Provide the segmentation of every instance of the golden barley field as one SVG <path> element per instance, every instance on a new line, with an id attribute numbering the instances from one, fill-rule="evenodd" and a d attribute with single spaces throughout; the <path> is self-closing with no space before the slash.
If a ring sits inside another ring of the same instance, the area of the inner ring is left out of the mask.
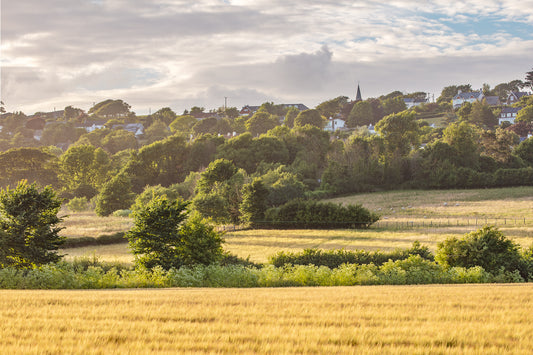
<path id="1" fill-rule="evenodd" d="M 176 354 L 180 353 L 263 354 L 530 354 L 533 347 L 533 323 L 530 318 L 533 311 L 533 288 L 531 284 L 499 285 L 368 286 L 344 287 L 257 289 L 182 289 L 75 291 L 0 291 L 0 348 L 4 354 Z"/>

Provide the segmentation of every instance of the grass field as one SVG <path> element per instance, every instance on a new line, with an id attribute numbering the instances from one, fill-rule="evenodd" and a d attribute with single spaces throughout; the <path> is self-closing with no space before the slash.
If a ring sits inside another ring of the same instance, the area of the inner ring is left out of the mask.
<path id="1" fill-rule="evenodd" d="M 266 262 L 270 256 L 280 251 L 300 251 L 306 248 L 385 250 L 397 248 L 408 248 L 413 241 L 417 240 L 435 250 L 439 242 L 450 236 L 461 236 L 468 232 L 479 228 L 486 223 L 497 225 L 503 233 L 525 247 L 533 244 L 533 187 L 466 190 L 394 191 L 353 195 L 328 200 L 337 203 L 360 204 L 382 215 L 382 220 L 375 226 L 367 230 L 248 230 L 225 233 L 225 249 L 241 257 L 247 257 L 256 262 Z M 87 212 L 82 214 L 75 213 L 65 220 L 63 235 L 70 237 L 83 236 L 95 236 L 128 230 L 132 224 L 131 219 L 118 217 L 98 217 L 92 213 Z M 101 260 L 129 262 L 133 259 L 126 244 L 76 248 L 65 250 L 68 258 L 97 255 Z"/>
<path id="2" fill-rule="evenodd" d="M 533 288 L 529 285 L 467 285 L 455 286 L 403 286 L 255 289 L 185 289 L 82 291 L 0 291 L 0 347 L 5 354 L 75 354 L 218 353 L 233 354 L 242 353 L 279 354 L 287 353 L 320 354 L 354 353 L 361 354 L 530 354 L 533 347 L 531 312 L 533 308 Z"/>

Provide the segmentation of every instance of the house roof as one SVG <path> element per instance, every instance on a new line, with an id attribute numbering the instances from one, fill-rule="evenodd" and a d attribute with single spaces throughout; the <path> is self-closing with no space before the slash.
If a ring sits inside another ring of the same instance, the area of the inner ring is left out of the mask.
<path id="1" fill-rule="evenodd" d="M 476 91 L 472 92 L 459 92 L 455 97 L 454 95 L 453 99 L 464 99 L 464 100 L 473 98 L 476 99 L 477 99 L 484 94 L 483 93 L 479 91 Z"/>
<path id="2" fill-rule="evenodd" d="M 505 106 L 507 107 L 503 107 L 501 111 L 501 114 L 513 113 L 517 113 L 523 108 L 521 107 L 511 107 Z"/>
<path id="3" fill-rule="evenodd" d="M 500 100 L 498 96 L 486 96 L 485 99 L 488 105 L 491 106 L 499 106 L 501 104 Z"/>
<path id="4" fill-rule="evenodd" d="M 518 101 L 521 97 L 528 96 L 529 96 L 529 93 L 527 92 L 512 92 L 508 95 L 515 97 Z"/>

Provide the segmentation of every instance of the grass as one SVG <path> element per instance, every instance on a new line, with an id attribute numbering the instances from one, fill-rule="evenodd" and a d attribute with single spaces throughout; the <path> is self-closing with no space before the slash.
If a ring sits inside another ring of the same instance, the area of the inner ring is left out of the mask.
<path id="1" fill-rule="evenodd" d="M 530 354 L 533 347 L 531 312 L 533 308 L 533 288 L 528 285 L 467 285 L 453 286 L 382 286 L 258 289 L 185 289 L 86 291 L 0 291 L 0 348 L 8 354 L 39 354 L 46 353 L 93 354 L 116 353 L 140 354 L 153 353 L 252 353 L 265 354 L 298 353 L 306 354 L 339 353 L 380 354 Z"/>
<path id="2" fill-rule="evenodd" d="M 526 248 L 533 243 L 533 219 L 531 215 L 533 208 L 533 187 L 512 188 L 464 190 L 433 190 L 425 191 L 415 190 L 368 193 L 336 198 L 328 200 L 336 203 L 351 204 L 360 204 L 382 215 L 382 220 L 370 229 L 366 230 L 245 230 L 226 233 L 224 249 L 244 258 L 248 257 L 255 262 L 266 262 L 270 256 L 280 251 L 290 251 L 297 252 L 307 248 L 339 249 L 391 250 L 395 248 L 409 248 L 416 239 L 433 250 L 437 249 L 437 243 L 451 236 L 459 236 L 482 227 L 485 223 L 494 224 L 507 236 Z M 132 224 L 131 219 L 120 217 L 98 217 L 93 213 L 87 212 L 73 215 L 64 222 L 66 229 L 61 232 L 67 236 L 97 236 L 103 234 L 128 230 Z M 101 260 L 128 262 L 133 260 L 126 243 L 117 245 L 66 249 L 67 258 L 86 255 L 98 255 Z"/>

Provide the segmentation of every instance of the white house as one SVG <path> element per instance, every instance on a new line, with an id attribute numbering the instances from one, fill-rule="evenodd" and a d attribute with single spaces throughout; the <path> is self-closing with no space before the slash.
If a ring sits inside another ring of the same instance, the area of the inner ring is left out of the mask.
<path id="1" fill-rule="evenodd" d="M 499 118 L 499 122 L 500 126 L 503 122 L 508 122 L 514 125 L 518 112 L 523 108 L 519 107 L 503 107 L 500 114 Z"/>
<path id="2" fill-rule="evenodd" d="M 334 120 L 331 116 L 327 121 L 327 123 L 324 129 L 324 130 L 328 131 L 333 132 L 337 130 L 346 128 L 346 124 L 344 120 L 340 118 L 335 118 Z"/>
<path id="3" fill-rule="evenodd" d="M 404 98 L 404 101 L 408 110 L 416 106 L 427 103 L 428 102 L 427 98 L 421 99 L 423 98 Z"/>
<path id="4" fill-rule="evenodd" d="M 460 107 L 466 102 L 468 102 L 472 103 L 476 101 L 482 101 L 484 97 L 482 90 L 471 92 L 463 92 L 459 90 L 457 95 L 453 97 L 452 101 L 453 105 L 453 108 L 456 109 Z"/>

